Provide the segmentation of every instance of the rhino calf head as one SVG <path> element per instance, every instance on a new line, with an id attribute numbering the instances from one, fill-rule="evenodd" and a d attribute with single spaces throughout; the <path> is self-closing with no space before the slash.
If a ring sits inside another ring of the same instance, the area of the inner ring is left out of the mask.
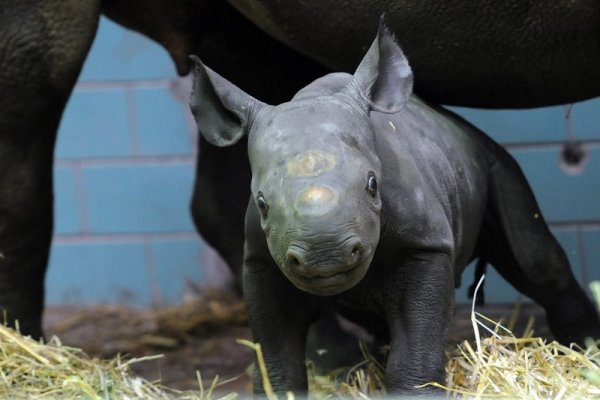
<path id="1" fill-rule="evenodd" d="M 253 176 L 251 188 L 257 206 L 261 213 L 261 223 L 272 256 L 288 279 L 300 289 L 316 294 L 325 295 L 336 294 L 353 286 L 361 280 L 368 268 L 379 239 L 381 201 L 376 181 L 381 169 L 379 161 L 369 150 L 371 138 L 356 137 L 351 131 L 359 129 L 368 131 L 369 126 L 356 117 L 359 111 L 334 98 L 313 98 L 283 104 L 265 112 L 250 131 L 249 154 Z"/>
<path id="2" fill-rule="evenodd" d="M 412 91 L 412 74 L 406 59 L 385 27 L 381 24 L 378 36 L 354 74 L 330 74 L 314 82 L 302 90 L 289 102 L 273 106 L 258 101 L 203 65 L 197 57 L 191 107 L 201 134 L 210 142 L 218 146 L 232 145 L 244 135 L 248 135 L 248 152 L 253 177 L 251 187 L 254 203 L 261 215 L 261 224 L 272 257 L 286 277 L 298 288 L 317 295 L 334 295 L 351 288 L 363 278 L 369 267 L 379 240 L 381 203 L 378 180 L 381 175 L 381 164 L 375 152 L 375 135 L 369 116 L 371 110 L 393 113 L 404 107 Z"/>

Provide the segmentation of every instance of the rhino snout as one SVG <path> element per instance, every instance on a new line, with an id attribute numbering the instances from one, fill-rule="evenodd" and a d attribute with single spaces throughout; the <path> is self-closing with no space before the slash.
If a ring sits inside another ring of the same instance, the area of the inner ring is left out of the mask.
<path id="1" fill-rule="evenodd" d="M 297 245 L 290 245 L 286 253 L 285 263 L 287 268 L 292 272 L 307 277 L 325 277 L 330 276 L 351 270 L 363 261 L 365 253 L 365 246 L 361 240 L 357 237 L 352 237 L 330 251 L 313 251 Z"/>

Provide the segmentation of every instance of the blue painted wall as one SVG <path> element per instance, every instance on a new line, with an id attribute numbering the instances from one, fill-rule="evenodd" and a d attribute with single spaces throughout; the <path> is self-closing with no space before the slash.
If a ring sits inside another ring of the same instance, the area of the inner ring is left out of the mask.
<path id="1" fill-rule="evenodd" d="M 123 29 L 106 19 L 102 19 L 99 31 L 72 97 L 69 102 L 59 131 L 55 168 L 55 234 L 47 280 L 47 302 L 54 303 L 124 302 L 135 305 L 144 305 L 180 302 L 190 286 L 205 284 L 208 278 L 203 265 L 213 259 L 195 232 L 188 211 L 192 188 L 196 148 L 196 132 L 188 111 L 189 80 L 177 78 L 173 64 L 165 50 L 153 42 L 137 34 Z"/>
<path id="2" fill-rule="evenodd" d="M 196 147 L 195 126 L 189 115 L 187 103 L 189 80 L 178 78 L 168 54 L 159 46 L 137 34 L 123 29 L 103 18 L 97 37 L 62 122 L 56 152 L 56 229 L 47 281 L 47 302 L 54 303 L 124 302 L 135 305 L 145 305 L 180 302 L 190 286 L 202 286 L 215 281 L 213 273 L 220 270 L 213 255 L 196 235 L 188 211 L 192 187 Z M 520 163 L 537 196 L 544 214 L 569 256 L 578 279 L 583 283 L 600 278 L 600 100 L 577 103 L 572 110 L 571 122 L 575 138 L 584 141 L 587 157 L 582 167 L 573 172 L 560 165 L 560 153 L 567 136 L 563 107 L 521 111 L 488 111 L 453 108 L 507 147 Z M 489 301 L 511 302 L 517 298 L 516 292 L 491 270 L 486 290 Z M 458 301 L 466 301 L 465 288 L 472 280 L 468 271 L 464 278 L 465 286 L 458 291 Z"/>

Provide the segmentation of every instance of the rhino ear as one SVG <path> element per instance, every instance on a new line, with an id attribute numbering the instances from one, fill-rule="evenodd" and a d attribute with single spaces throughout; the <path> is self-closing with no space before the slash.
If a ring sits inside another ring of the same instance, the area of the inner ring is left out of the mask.
<path id="1" fill-rule="evenodd" d="M 197 56 L 189 56 L 195 64 L 193 88 L 190 100 L 190 107 L 197 123 L 200 134 L 210 143 L 220 147 L 233 145 L 245 134 L 254 114 L 263 104 L 227 80 L 205 66 Z"/>
<path id="2" fill-rule="evenodd" d="M 413 74 L 406 58 L 395 40 L 394 36 L 386 26 L 382 15 L 379 25 L 378 35 L 356 70 L 351 84 L 366 104 L 364 104 L 367 109 L 387 113 L 394 113 L 400 110 L 407 102 L 413 91 Z"/>

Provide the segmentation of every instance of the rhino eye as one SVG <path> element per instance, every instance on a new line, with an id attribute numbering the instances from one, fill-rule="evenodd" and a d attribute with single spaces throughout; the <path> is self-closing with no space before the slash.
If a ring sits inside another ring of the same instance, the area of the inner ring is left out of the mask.
<path id="1" fill-rule="evenodd" d="M 268 213 L 269 206 L 266 201 L 263 194 L 259 191 L 256 199 L 256 203 L 264 219 L 267 215 L 267 211 Z"/>
<path id="2" fill-rule="evenodd" d="M 369 194 L 374 197 L 376 196 L 378 187 L 377 182 L 375 175 L 371 170 L 368 175 L 368 180 L 367 184 L 366 189 Z"/>

